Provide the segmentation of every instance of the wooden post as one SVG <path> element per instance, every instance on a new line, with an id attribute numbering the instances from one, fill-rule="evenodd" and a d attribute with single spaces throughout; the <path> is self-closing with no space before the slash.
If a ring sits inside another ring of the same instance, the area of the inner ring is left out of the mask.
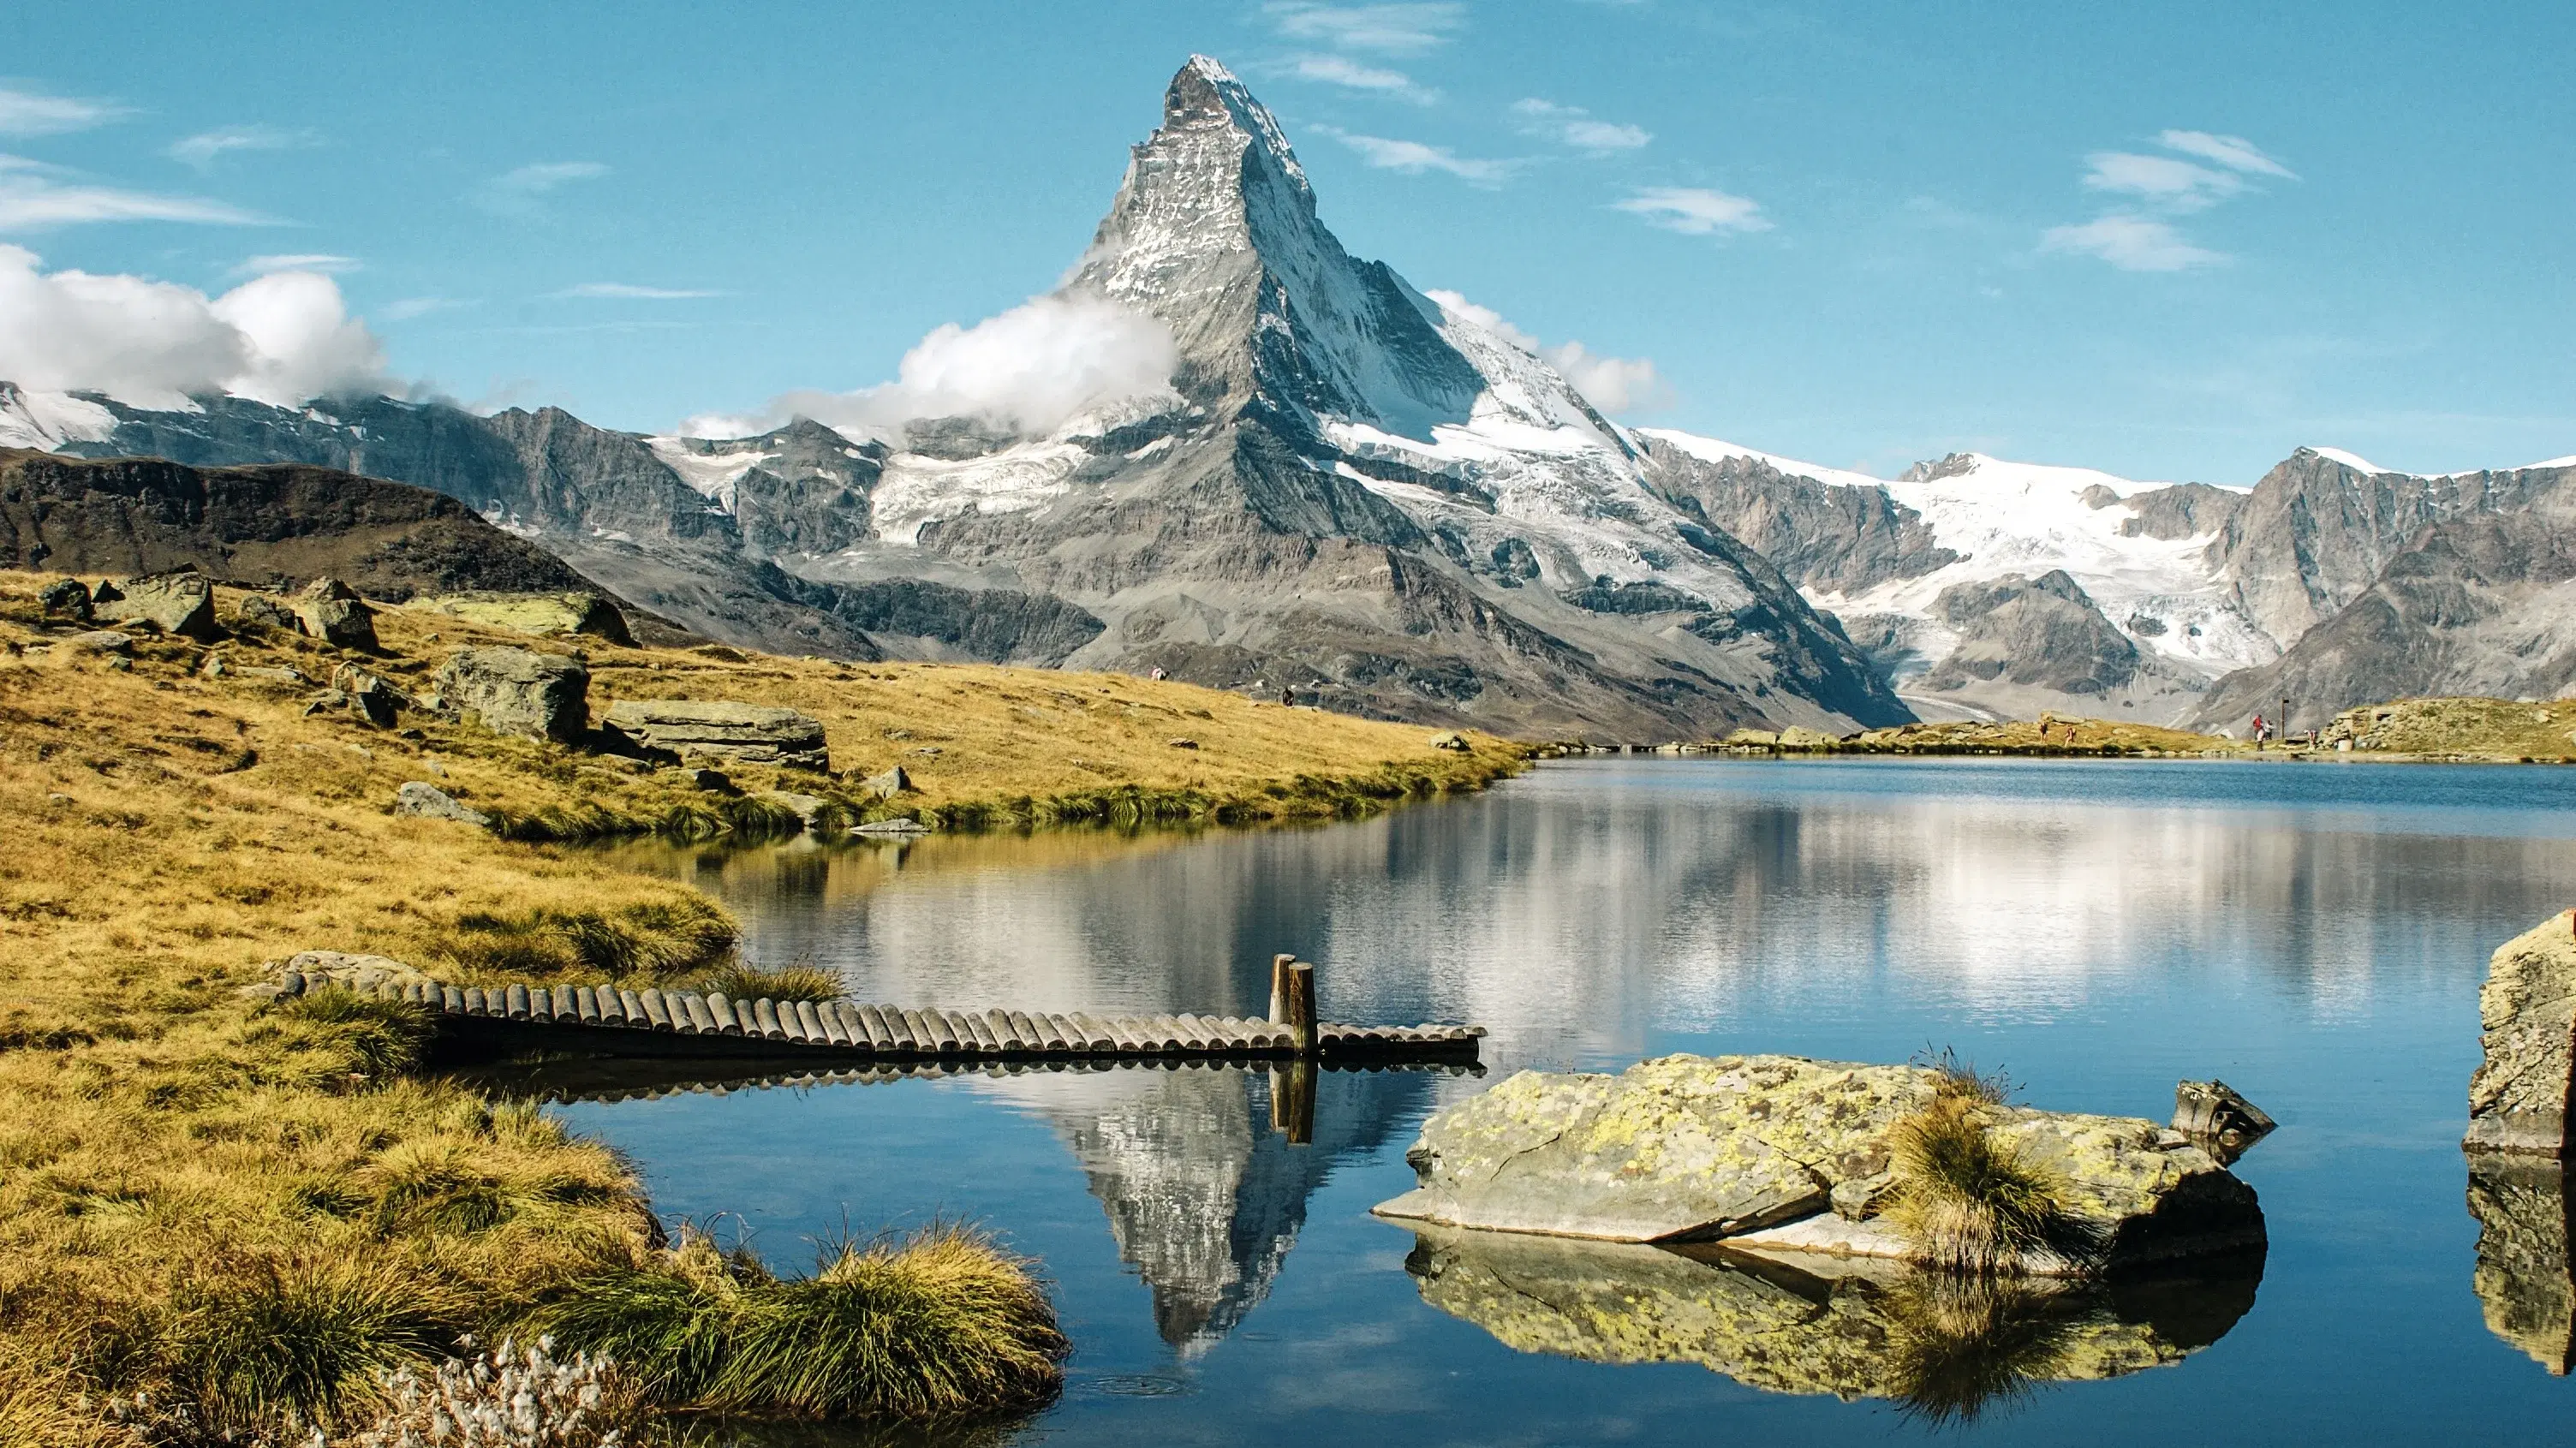
<path id="1" fill-rule="evenodd" d="M 1291 1145 L 1308 1145 L 1312 1142 L 1316 1097 L 1316 1068 L 1311 1059 L 1303 1055 L 1277 1064 L 1270 1075 L 1270 1107 L 1273 1128 L 1285 1135 Z"/>
<path id="2" fill-rule="evenodd" d="M 1291 954 L 1275 955 L 1269 1019 L 1286 1028 L 1299 1055 L 1312 1054 L 1316 1045 L 1313 965 L 1298 960 Z"/>

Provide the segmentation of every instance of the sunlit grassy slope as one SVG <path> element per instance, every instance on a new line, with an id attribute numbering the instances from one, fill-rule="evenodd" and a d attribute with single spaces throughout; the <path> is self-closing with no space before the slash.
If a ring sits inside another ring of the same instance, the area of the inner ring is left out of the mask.
<path id="1" fill-rule="evenodd" d="M 565 980 L 691 975 L 732 959 L 733 922 L 708 898 L 563 844 L 514 842 L 470 826 L 392 814 L 396 787 L 424 779 L 489 812 L 634 827 L 704 800 L 687 773 L 409 714 L 387 731 L 306 703 L 346 663 L 418 692 L 451 649 L 481 642 L 570 650 L 439 616 L 384 611 L 373 657 L 255 628 L 214 647 L 138 634 L 128 655 L 82 651 L 34 598 L 45 578 L 0 573 L 0 1443 L 122 1441 L 106 1403 L 141 1388 L 189 1409 L 198 1430 L 255 1432 L 288 1403 L 350 1411 L 376 1367 L 516 1323 L 573 1283 L 674 1271 L 632 1172 L 610 1152 L 414 1071 L 422 1025 L 394 1011 L 260 1006 L 238 994 L 267 961 L 313 947 L 387 954 L 462 980 L 500 972 Z M 1488 739 L 1467 753 L 1432 748 L 1431 733 L 1124 677 L 922 665 L 860 667 L 736 654 L 620 649 L 585 640 L 597 711 L 617 697 L 665 696 L 791 704 L 826 722 L 840 780 L 761 768 L 734 771 L 739 786 L 856 797 L 853 778 L 902 764 L 919 791 L 869 806 L 937 820 L 1119 816 L 1100 801 L 1161 800 L 1161 812 L 1240 819 L 1338 813 L 1484 783 L 1518 766 L 1520 750 Z M 258 1358 L 275 1341 L 311 1342 L 321 1357 Z"/>

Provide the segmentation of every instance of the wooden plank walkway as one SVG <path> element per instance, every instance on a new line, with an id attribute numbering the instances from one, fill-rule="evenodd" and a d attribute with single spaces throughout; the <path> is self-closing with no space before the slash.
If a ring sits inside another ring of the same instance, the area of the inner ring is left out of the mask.
<path id="1" fill-rule="evenodd" d="M 1115 1072 L 1238 1069 L 1268 1073 L 1278 1082 L 1307 1067 L 1298 1062 L 1253 1058 L 1237 1060 L 1157 1057 L 1106 1058 L 1102 1057 L 870 1060 L 842 1064 L 829 1058 L 809 1057 L 810 1063 L 783 1070 L 774 1056 L 732 1067 L 702 1058 L 641 1062 L 630 1059 L 553 1060 L 527 1067 L 492 1066 L 463 1069 L 458 1075 L 543 1104 L 604 1103 L 830 1085 L 874 1085 L 916 1079 L 974 1075 L 1001 1078 L 1053 1073 L 1098 1074 Z M 1482 1076 L 1486 1068 L 1470 1060 L 1396 1060 L 1374 1056 L 1320 1064 L 1323 1073 L 1421 1073 L 1443 1076 Z"/>
<path id="2" fill-rule="evenodd" d="M 1139 1016 L 907 1007 L 832 1001 L 730 1000 L 720 992 L 544 985 L 466 986 L 388 983 L 375 993 L 431 1010 L 451 1033 L 490 1041 L 525 1034 L 529 1044 L 556 1044 L 650 1055 L 818 1052 L 890 1061 L 1121 1058 L 1253 1058 L 1302 1056 L 1398 1059 L 1474 1059 L 1485 1030 L 1471 1025 L 1369 1026 L 1316 1022 L 1310 1047 L 1301 1049 L 1292 1025 L 1267 1019 L 1191 1014 Z M 330 984 L 289 972 L 281 982 L 283 996 Z"/>

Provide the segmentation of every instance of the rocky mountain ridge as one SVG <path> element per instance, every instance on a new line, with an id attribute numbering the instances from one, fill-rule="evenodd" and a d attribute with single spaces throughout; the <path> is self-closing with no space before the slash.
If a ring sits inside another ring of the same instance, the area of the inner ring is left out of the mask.
<path id="1" fill-rule="evenodd" d="M 637 604 L 711 636 L 765 649 L 853 658 L 942 658 L 1150 671 L 1228 688 L 1282 689 L 1355 713 L 1622 741 L 1717 736 L 1738 725 L 1824 729 L 2041 712 L 2220 725 L 2284 687 L 2320 715 L 2427 681 L 2474 690 L 2553 688 L 2557 630 L 2546 513 L 2574 461 L 2435 478 L 2389 473 L 2333 449 L 2302 449 L 2251 488 L 2152 483 L 1958 452 L 1881 480 L 1674 431 L 1617 427 L 1491 314 L 1349 254 L 1320 218 L 1312 185 L 1276 121 L 1221 64 L 1196 56 L 1176 75 L 1103 220 L 1054 301 L 1125 309 L 1167 331 L 1178 360 L 1163 391 L 1097 399 L 1071 420 L 1038 428 L 982 414 L 841 431 L 804 418 L 747 438 L 645 436 L 597 428 L 555 407 L 491 414 L 383 397 L 320 400 L 292 409 L 222 395 L 155 412 L 92 394 L 31 394 L 0 381 L 0 444 L 85 456 L 152 455 L 205 466 L 298 461 L 444 491 Z"/>

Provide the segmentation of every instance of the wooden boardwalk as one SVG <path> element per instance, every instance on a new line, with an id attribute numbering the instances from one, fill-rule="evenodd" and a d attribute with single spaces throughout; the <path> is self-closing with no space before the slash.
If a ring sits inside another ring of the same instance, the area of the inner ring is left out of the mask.
<path id="1" fill-rule="evenodd" d="M 767 1055 L 809 1052 L 888 1062 L 1113 1059 L 1295 1059 L 1474 1060 L 1484 1029 L 1469 1025 L 1367 1026 L 1320 1022 L 1304 1027 L 1270 1019 L 1190 1014 L 1137 1016 L 909 1007 L 830 1001 L 730 1000 L 720 992 L 543 985 L 472 986 L 418 983 L 378 986 L 376 994 L 431 1010 L 448 1036 L 487 1045 L 549 1047 L 644 1055 Z M 285 996 L 328 985 L 290 972 L 280 983 Z"/>

